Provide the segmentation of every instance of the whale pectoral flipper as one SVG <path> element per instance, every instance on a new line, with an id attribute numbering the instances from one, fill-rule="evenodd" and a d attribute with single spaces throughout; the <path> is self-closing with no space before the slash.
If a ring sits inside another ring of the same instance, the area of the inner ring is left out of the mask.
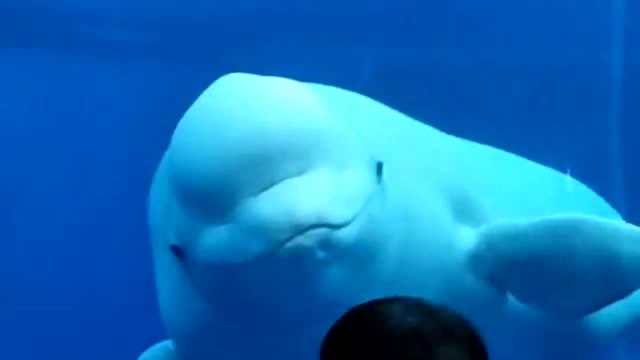
<path id="1" fill-rule="evenodd" d="M 168 339 L 157 343 L 151 346 L 141 354 L 138 358 L 138 360 L 178 360 L 172 340 Z"/>
<path id="2" fill-rule="evenodd" d="M 472 248 L 468 259 L 474 272 L 495 286 L 509 292 L 520 301 L 558 318 L 570 320 L 579 319 L 623 298 L 640 288 L 640 228 L 620 220 L 612 220 L 580 215 L 559 215 L 528 220 L 499 222 L 482 228 L 478 231 L 476 245 Z"/>

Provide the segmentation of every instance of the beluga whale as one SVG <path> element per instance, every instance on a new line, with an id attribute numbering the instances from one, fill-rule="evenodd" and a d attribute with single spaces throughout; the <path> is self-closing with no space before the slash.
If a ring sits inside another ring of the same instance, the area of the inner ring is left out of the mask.
<path id="1" fill-rule="evenodd" d="M 466 316 L 480 331 L 494 360 L 612 359 L 609 346 L 639 347 L 640 341 L 626 341 L 632 324 L 640 315 L 640 228 L 624 219 L 606 200 L 580 181 L 544 165 L 501 149 L 455 136 L 421 122 L 363 94 L 330 85 L 262 74 L 230 73 L 217 78 L 198 97 L 179 120 L 153 177 L 148 197 L 148 215 L 158 307 L 168 336 L 143 351 L 139 360 L 282 359 L 314 359 L 325 331 L 347 308 L 375 298 L 397 295 L 417 296 L 447 306 Z"/>

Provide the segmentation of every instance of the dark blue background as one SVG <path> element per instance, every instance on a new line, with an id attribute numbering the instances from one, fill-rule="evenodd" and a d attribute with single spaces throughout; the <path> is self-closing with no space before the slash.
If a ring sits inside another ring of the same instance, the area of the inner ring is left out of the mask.
<path id="1" fill-rule="evenodd" d="M 640 170 L 637 162 L 640 106 L 634 97 L 640 93 L 640 46 L 640 4 L 631 1 L 627 9 L 623 87 L 619 98 L 611 98 L 614 17 L 612 1 L 545 0 L 361 1 L 267 1 L 229 5 L 198 2 L 129 3 L 129 8 L 90 6 L 91 2 L 43 5 L 31 2 L 0 0 L 0 309 L 0 358 L 9 360 L 54 359 L 133 359 L 147 346 L 164 337 L 156 309 L 145 218 L 145 200 L 150 178 L 176 121 L 204 87 L 222 73 L 233 71 L 263 72 L 335 84 L 363 92 L 445 130 L 510 150 L 562 170 L 571 167 L 571 174 L 589 184 L 622 209 L 629 220 L 640 222 Z M 615 135 L 611 106 L 620 101 L 619 137 Z"/>

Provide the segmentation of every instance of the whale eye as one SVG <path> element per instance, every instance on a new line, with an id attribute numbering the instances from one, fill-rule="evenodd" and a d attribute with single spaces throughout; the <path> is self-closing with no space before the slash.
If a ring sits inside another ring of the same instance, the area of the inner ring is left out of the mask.
<path id="1" fill-rule="evenodd" d="M 384 163 L 381 161 L 376 161 L 376 178 L 377 178 L 379 182 L 382 178 L 384 170 Z"/>
<path id="2" fill-rule="evenodd" d="M 183 261 L 185 256 L 184 251 L 182 247 L 174 244 L 173 244 L 169 246 L 169 248 L 173 255 L 178 259 L 182 261 L 182 259 Z"/>

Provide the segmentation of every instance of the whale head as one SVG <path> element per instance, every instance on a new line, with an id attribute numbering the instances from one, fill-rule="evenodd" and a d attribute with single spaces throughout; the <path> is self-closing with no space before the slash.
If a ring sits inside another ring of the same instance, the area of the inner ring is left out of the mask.
<path id="1" fill-rule="evenodd" d="M 330 107 L 304 83 L 283 78 L 232 72 L 216 80 L 191 105 L 177 125 L 166 153 L 168 184 L 180 208 L 181 219 L 175 222 L 175 235 L 168 245 L 174 255 L 184 261 L 199 264 L 245 264 L 265 257 L 280 258 L 302 257 L 314 265 L 330 264 L 346 254 L 362 259 L 370 255 L 358 247 L 383 186 L 384 163 L 374 156 L 345 119 L 332 112 Z"/>

